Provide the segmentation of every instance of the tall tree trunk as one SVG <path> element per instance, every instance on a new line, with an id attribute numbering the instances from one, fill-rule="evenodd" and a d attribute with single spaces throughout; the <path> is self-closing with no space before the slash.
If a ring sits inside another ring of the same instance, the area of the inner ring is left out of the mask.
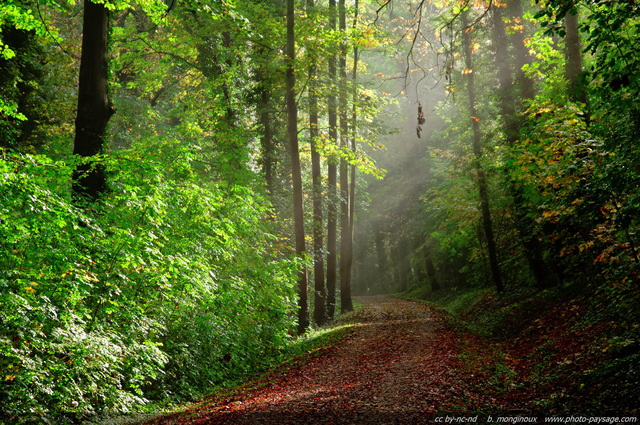
<path id="1" fill-rule="evenodd" d="M 357 122 L 358 116 L 357 112 L 358 104 L 358 87 L 357 80 L 358 74 L 357 72 L 359 60 L 359 50 L 357 45 L 354 45 L 353 52 L 353 62 L 351 79 L 353 84 L 352 93 L 351 139 L 351 151 L 355 154 L 357 150 L 357 141 L 358 131 Z M 350 200 L 350 211 L 349 209 L 350 225 L 353 232 L 354 227 L 355 207 L 356 172 L 358 168 L 353 164 L 351 165 L 350 188 L 351 195 Z M 359 14 L 359 0 L 355 0 L 354 9 L 353 29 L 355 30 L 357 26 Z"/>
<path id="2" fill-rule="evenodd" d="M 349 287 L 351 291 L 353 280 L 353 268 L 355 233 L 355 215 L 356 175 L 357 171 L 356 167 L 353 163 L 350 168 L 350 180 L 349 224 L 350 232 L 349 251 L 349 255 L 346 266 L 349 272 Z M 357 137 L 358 133 L 357 128 L 357 113 L 358 97 L 357 70 L 359 58 L 359 51 L 357 45 L 353 49 L 353 63 L 351 79 L 353 84 L 352 97 L 351 136 L 351 151 L 355 154 L 357 150 Z M 355 0 L 353 26 L 355 31 L 358 22 L 359 4 L 359 0 Z"/>
<path id="3" fill-rule="evenodd" d="M 522 68 L 526 61 L 531 59 L 524 43 L 524 35 L 517 31 L 508 40 L 503 19 L 503 9 L 497 6 L 493 11 L 493 39 L 495 55 L 495 63 L 498 71 L 500 107 L 504 123 L 506 142 L 507 146 L 512 147 L 518 139 L 522 121 L 520 112 L 523 99 L 533 99 L 533 82 L 523 73 Z M 512 179 L 509 183 L 509 189 L 514 202 L 514 212 L 516 219 L 517 228 L 530 270 L 538 287 L 542 288 L 550 286 L 553 274 L 544 260 L 541 244 L 534 230 L 534 224 L 528 216 L 522 188 Z M 508 18 L 521 17 L 522 11 L 520 0 L 510 0 L 507 11 L 511 14 Z M 513 47 L 515 55 L 515 60 L 511 59 L 508 50 L 509 42 Z M 518 88 L 521 96 L 518 96 Z"/>
<path id="4" fill-rule="evenodd" d="M 317 71 L 316 60 L 316 53 L 313 48 L 309 46 L 309 52 L 311 59 L 308 72 L 309 82 L 309 133 L 311 146 L 313 201 L 313 238 L 314 260 L 314 318 L 317 325 L 323 325 L 326 320 L 326 290 L 324 276 L 324 263 L 323 259 L 324 251 L 323 232 L 324 234 L 322 203 L 322 182 L 320 154 L 317 147 L 318 132 L 318 98 L 316 78 Z M 308 15 L 312 15 L 314 11 L 314 0 L 308 0 L 307 5 Z"/>
<path id="5" fill-rule="evenodd" d="M 583 69 L 581 48 L 581 44 L 578 25 L 579 19 L 577 12 L 569 10 L 565 16 L 565 31 L 566 29 L 565 46 L 566 65 L 565 72 L 569 84 L 568 91 L 570 100 L 587 104 L 587 93 L 581 78 Z"/>
<path id="6" fill-rule="evenodd" d="M 473 147 L 475 159 L 475 164 L 479 194 L 483 228 L 486 240 L 492 279 L 498 291 L 501 292 L 504 290 L 499 267 L 497 255 L 497 248 L 495 242 L 489 205 L 488 192 L 488 187 L 486 175 L 482 165 L 482 136 L 479 125 L 479 119 L 477 115 L 475 83 L 472 56 L 472 48 L 471 31 L 468 25 L 468 9 L 462 13 L 462 37 L 466 74 L 466 80 L 470 117 L 473 135 Z"/>
<path id="7" fill-rule="evenodd" d="M 349 169 L 347 161 L 341 157 L 340 164 L 340 198 L 341 212 L 340 216 L 341 232 L 340 267 L 340 277 L 341 311 L 344 312 L 353 310 L 350 284 L 351 272 L 348 266 L 351 254 L 352 236 L 349 213 L 350 209 L 349 205 L 350 201 L 349 186 Z M 347 51 L 346 41 L 341 40 L 340 56 L 339 61 L 339 111 L 340 133 L 340 146 L 345 151 L 349 144 L 347 101 L 348 78 L 346 69 Z M 339 29 L 343 36 L 346 37 L 346 7 L 345 0 L 339 0 Z"/>
<path id="8" fill-rule="evenodd" d="M 337 166 L 335 158 L 327 158 L 328 164 L 327 174 L 328 178 L 327 199 L 328 199 L 327 212 L 327 316 L 331 320 L 335 314 L 337 271 Z M 329 58 L 328 65 L 328 74 L 330 87 L 327 101 L 328 109 L 329 139 L 331 143 L 337 143 L 337 99 L 335 93 L 335 87 L 337 72 L 336 64 L 337 60 L 335 53 L 332 53 Z M 329 26 L 330 30 L 335 30 L 337 23 L 336 0 L 329 0 Z"/>
<path id="9" fill-rule="evenodd" d="M 108 96 L 108 68 L 107 59 L 109 24 L 109 11 L 104 5 L 84 0 L 83 31 L 79 81 L 77 113 L 75 125 L 76 128 L 73 153 L 82 157 L 91 157 L 101 154 L 104 148 L 104 141 L 107 125 L 114 111 Z M 73 173 L 72 191 L 76 197 L 95 202 L 106 189 L 106 179 L 104 166 L 96 162 L 80 164 Z"/>
<path id="10" fill-rule="evenodd" d="M 295 41 L 294 0 L 287 0 L 287 55 L 286 82 L 287 126 L 287 130 L 292 171 L 294 227 L 296 256 L 302 260 L 306 252 L 305 243 L 304 216 L 301 168 L 299 155 L 296 98 L 295 85 Z M 299 298 L 298 319 L 298 330 L 299 334 L 305 333 L 309 325 L 308 288 L 308 276 L 306 266 L 301 265 L 298 274 L 298 294 Z"/>

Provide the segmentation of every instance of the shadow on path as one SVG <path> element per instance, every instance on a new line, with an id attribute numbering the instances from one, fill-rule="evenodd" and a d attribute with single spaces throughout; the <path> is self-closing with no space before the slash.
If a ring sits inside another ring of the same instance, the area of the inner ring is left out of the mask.
<path id="1" fill-rule="evenodd" d="M 494 390 L 495 383 L 489 382 L 485 373 L 468 368 L 467 352 L 462 353 L 461 347 L 482 342 L 458 330 L 454 330 L 445 317 L 446 314 L 426 304 L 383 296 L 355 298 L 365 306 L 355 313 L 354 317 L 358 324 L 355 331 L 339 343 L 308 363 L 290 371 L 279 381 L 226 401 L 222 404 L 202 406 L 195 410 L 156 419 L 147 425 L 206 424 L 419 424 L 433 423 L 438 415 L 451 414 L 467 415 L 518 410 L 511 399 L 500 399 L 501 392 Z M 484 367 L 494 360 L 479 356 L 473 360 Z"/>

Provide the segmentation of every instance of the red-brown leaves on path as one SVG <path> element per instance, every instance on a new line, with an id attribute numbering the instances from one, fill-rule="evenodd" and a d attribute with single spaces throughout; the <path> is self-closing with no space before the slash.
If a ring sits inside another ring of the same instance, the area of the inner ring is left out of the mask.
<path id="1" fill-rule="evenodd" d="M 492 351 L 480 340 L 451 325 L 443 312 L 425 304 L 388 297 L 364 297 L 358 299 L 365 306 L 354 315 L 359 324 L 349 336 L 308 363 L 290 371 L 279 381 L 216 404 L 202 405 L 198 408 L 152 421 L 147 425 L 210 424 L 412 424 L 431 423 L 437 415 L 451 414 L 466 415 L 521 411 L 516 398 L 498 389 L 489 376 L 495 361 L 491 356 Z"/>

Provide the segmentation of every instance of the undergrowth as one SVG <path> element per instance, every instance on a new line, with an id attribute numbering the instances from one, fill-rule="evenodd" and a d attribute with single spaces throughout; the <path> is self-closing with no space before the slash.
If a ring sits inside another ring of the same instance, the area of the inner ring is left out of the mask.
<path id="1" fill-rule="evenodd" d="M 326 326 L 313 329 L 304 335 L 293 339 L 275 355 L 269 358 L 264 358 L 261 366 L 243 375 L 239 375 L 234 379 L 230 379 L 213 386 L 201 394 L 201 398 L 194 402 L 176 403 L 156 403 L 145 406 L 143 411 L 137 414 L 102 415 L 84 422 L 83 425 L 132 425 L 142 423 L 153 423 L 153 418 L 159 415 L 164 417 L 217 404 L 227 399 L 234 398 L 242 398 L 242 395 L 275 382 L 285 373 L 298 365 L 304 364 L 337 344 L 354 330 L 355 323 L 352 319 L 353 313 L 347 313 L 339 316 Z M 353 303 L 357 311 L 360 304 Z"/>
<path id="2" fill-rule="evenodd" d="M 526 387 L 534 393 L 531 404 L 531 411 L 547 415 L 579 414 L 583 415 L 622 414 L 633 415 L 640 412 L 640 315 L 637 308 L 639 297 L 637 289 L 631 288 L 594 287 L 575 284 L 556 287 L 542 291 L 528 288 L 515 288 L 499 295 L 491 288 L 478 288 L 438 293 L 421 294 L 420 298 L 449 312 L 453 321 L 480 336 L 496 350 L 494 357 L 499 368 L 493 368 L 502 377 L 507 375 L 511 387 Z M 463 357 L 472 357 L 472 347 L 464 347 Z M 414 292 L 403 295 L 408 298 L 417 299 Z M 505 383 L 503 379 L 493 379 L 497 383 Z"/>

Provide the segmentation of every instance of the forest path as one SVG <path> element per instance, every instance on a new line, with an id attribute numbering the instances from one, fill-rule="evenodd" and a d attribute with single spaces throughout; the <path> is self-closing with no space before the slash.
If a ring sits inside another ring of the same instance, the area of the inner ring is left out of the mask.
<path id="1" fill-rule="evenodd" d="M 385 296 L 355 298 L 364 305 L 353 315 L 357 325 L 351 334 L 307 363 L 289 371 L 275 383 L 237 395 L 222 402 L 200 406 L 186 412 L 156 419 L 148 424 L 156 425 L 201 424 L 415 424 L 432 423 L 445 415 L 506 414 L 524 413 L 519 405 L 521 397 L 513 390 L 509 390 L 509 380 L 500 373 L 504 361 L 480 339 L 447 319 L 447 313 L 426 304 Z"/>

